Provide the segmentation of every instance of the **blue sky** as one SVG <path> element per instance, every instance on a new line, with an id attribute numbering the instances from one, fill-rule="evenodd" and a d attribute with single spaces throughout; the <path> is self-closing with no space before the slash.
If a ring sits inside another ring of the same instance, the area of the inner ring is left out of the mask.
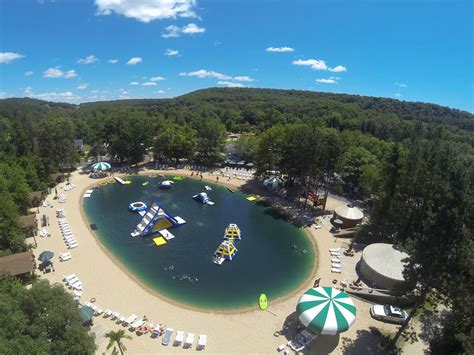
<path id="1" fill-rule="evenodd" d="M 431 102 L 473 112 L 473 6 L 471 0 L 377 0 L 294 0 L 42 0 L 2 0 L 0 4 L 0 97 L 28 97 L 73 103 L 124 98 L 158 98 L 173 97 L 198 89 L 209 87 L 241 86 L 322 91 L 388 97 L 411 101 Z"/>

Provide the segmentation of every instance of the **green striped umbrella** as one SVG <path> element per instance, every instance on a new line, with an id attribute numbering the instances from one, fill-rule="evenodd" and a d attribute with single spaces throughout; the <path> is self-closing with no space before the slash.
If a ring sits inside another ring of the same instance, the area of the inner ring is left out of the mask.
<path id="1" fill-rule="evenodd" d="M 104 162 L 100 162 L 92 165 L 92 170 L 97 171 L 105 171 L 110 169 L 111 167 L 112 166 L 108 163 Z"/>
<path id="2" fill-rule="evenodd" d="M 297 308 L 299 319 L 303 325 L 316 332 L 322 334 L 334 335 L 348 330 L 355 320 L 356 313 L 356 309 L 350 297 L 345 293 L 331 287 L 310 288 L 306 293 L 302 295 L 298 301 Z"/>

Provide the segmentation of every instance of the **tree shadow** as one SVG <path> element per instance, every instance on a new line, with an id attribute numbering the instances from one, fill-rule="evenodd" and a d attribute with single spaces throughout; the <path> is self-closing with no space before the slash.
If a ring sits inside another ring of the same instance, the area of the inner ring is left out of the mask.
<path id="1" fill-rule="evenodd" d="M 374 327 L 370 327 L 369 330 L 364 329 L 360 330 L 357 330 L 355 339 L 351 339 L 343 337 L 342 340 L 342 353 L 349 355 L 386 355 L 399 354 L 400 352 L 398 349 L 388 350 L 387 346 L 390 340 L 388 336 L 383 334 L 377 329 Z"/>

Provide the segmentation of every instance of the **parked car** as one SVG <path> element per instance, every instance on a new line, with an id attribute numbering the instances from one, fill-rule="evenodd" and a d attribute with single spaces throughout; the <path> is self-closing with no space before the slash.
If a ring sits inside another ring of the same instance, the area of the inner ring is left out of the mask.
<path id="1" fill-rule="evenodd" d="M 373 318 L 378 320 L 396 323 L 402 323 L 406 320 L 408 316 L 407 312 L 398 307 L 387 305 L 373 305 L 370 309 L 370 313 Z"/>

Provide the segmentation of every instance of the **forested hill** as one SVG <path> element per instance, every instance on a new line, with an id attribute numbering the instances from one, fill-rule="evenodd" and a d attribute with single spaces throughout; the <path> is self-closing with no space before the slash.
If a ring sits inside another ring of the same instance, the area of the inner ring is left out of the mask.
<path id="1" fill-rule="evenodd" d="M 94 108 L 108 106 L 124 107 L 128 106 L 155 107 L 169 108 L 174 107 L 190 107 L 199 106 L 216 107 L 223 110 L 234 109 L 242 111 L 256 109 L 262 110 L 275 109 L 282 113 L 289 112 L 300 115 L 311 114 L 324 114 L 329 109 L 343 109 L 395 115 L 399 118 L 406 120 L 417 120 L 425 122 L 440 122 L 454 125 L 463 129 L 474 130 L 474 115 L 468 112 L 428 103 L 408 102 L 393 99 L 355 95 L 326 93 L 318 92 L 294 90 L 260 89 L 246 88 L 210 88 L 195 91 L 173 99 L 142 99 L 107 101 L 81 104 L 81 107 Z"/>

